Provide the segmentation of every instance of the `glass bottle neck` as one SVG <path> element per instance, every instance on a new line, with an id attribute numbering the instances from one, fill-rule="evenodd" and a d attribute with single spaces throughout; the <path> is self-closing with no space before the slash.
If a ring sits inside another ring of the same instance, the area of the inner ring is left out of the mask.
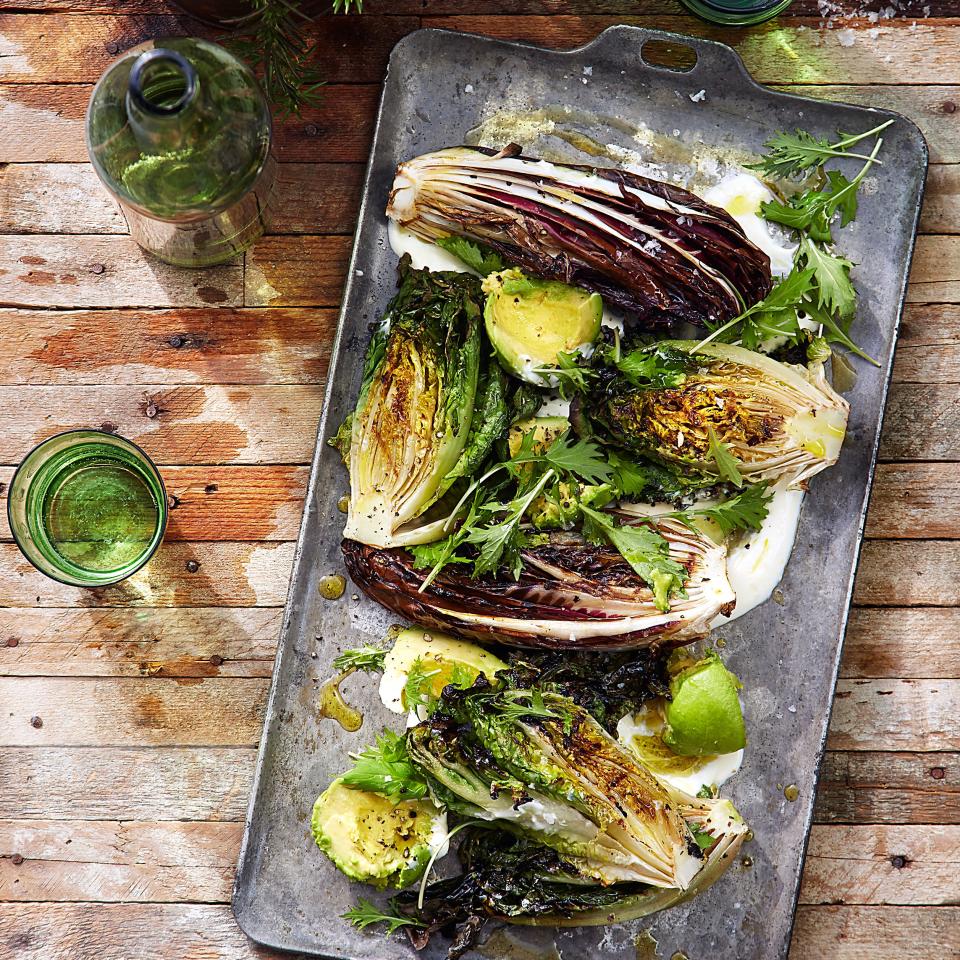
<path id="1" fill-rule="evenodd" d="M 141 149 L 146 153 L 162 153 L 182 149 L 192 140 L 192 130 L 200 116 L 199 107 L 202 95 L 198 75 L 193 65 L 178 51 L 156 48 L 139 55 L 131 70 L 126 97 L 126 105 L 130 126 Z"/>

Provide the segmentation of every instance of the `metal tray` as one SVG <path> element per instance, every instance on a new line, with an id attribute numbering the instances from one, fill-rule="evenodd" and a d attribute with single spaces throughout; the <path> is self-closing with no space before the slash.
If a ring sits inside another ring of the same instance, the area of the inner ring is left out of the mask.
<path id="1" fill-rule="evenodd" d="M 563 105 L 572 116 L 606 116 L 602 143 L 627 138 L 632 125 L 678 138 L 682 145 L 758 151 L 772 132 L 800 127 L 819 133 L 866 130 L 897 114 L 775 93 L 753 82 L 738 56 L 723 44 L 619 25 L 578 50 L 559 52 L 438 30 L 409 34 L 393 51 L 382 97 L 307 499 L 233 899 L 238 924 L 255 940 L 270 946 L 337 957 L 395 960 L 415 955 L 401 934 L 392 938 L 356 931 L 339 916 L 370 889 L 351 884 L 313 847 L 308 822 L 314 798 L 383 725 L 397 720 L 380 706 L 372 678 L 351 678 L 349 694 L 367 715 L 361 732 L 352 735 L 316 715 L 316 695 L 336 651 L 381 638 L 393 617 L 348 586 L 343 599 L 332 603 L 319 597 L 318 579 L 343 569 L 339 545 L 343 519 L 335 504 L 348 485 L 343 467 L 325 442 L 353 405 L 370 323 L 394 291 L 396 259 L 386 240 L 385 203 L 397 162 L 463 140 L 465 133 L 495 111 Z M 750 743 L 744 767 L 726 789 L 756 833 L 742 851 L 748 858 L 692 902 L 635 924 L 558 931 L 519 927 L 495 934 L 480 951 L 488 957 L 637 957 L 636 935 L 647 927 L 658 942 L 658 955 L 737 960 L 786 956 L 820 761 L 825 739 L 927 164 L 925 141 L 913 123 L 901 118 L 884 133 L 883 166 L 875 168 L 876 189 L 862 197 L 856 223 L 842 232 L 844 253 L 861 265 L 855 275 L 861 298 L 855 334 L 880 367 L 859 363 L 848 434 L 838 466 L 816 477 L 804 505 L 796 545 L 777 598 L 722 630 L 731 667 L 746 680 L 746 714 Z M 651 39 L 687 45 L 696 51 L 697 65 L 684 74 L 644 63 L 641 48 Z M 788 803 L 781 788 L 797 783 L 800 799 Z M 440 937 L 422 956 L 439 958 L 445 951 Z"/>

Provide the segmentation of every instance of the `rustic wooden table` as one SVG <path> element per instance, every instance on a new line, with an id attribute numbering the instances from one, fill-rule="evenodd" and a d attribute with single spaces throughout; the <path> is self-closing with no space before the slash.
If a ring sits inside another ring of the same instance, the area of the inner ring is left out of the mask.
<path id="1" fill-rule="evenodd" d="M 807 94 L 893 108 L 918 121 L 929 141 L 932 166 L 853 612 L 817 805 L 792 954 L 794 960 L 959 957 L 960 946 L 960 447 L 960 1 L 880 0 L 867 8 L 904 7 L 894 18 L 825 19 L 815 0 L 797 0 L 792 17 L 745 31 L 715 30 L 684 14 L 674 0 L 370 0 L 362 17 L 322 19 L 318 33 L 328 85 L 322 106 L 277 128 L 284 200 L 275 230 L 239 263 L 195 272 L 173 270 L 140 253 L 86 161 L 81 119 L 94 82 L 117 53 L 147 38 L 208 30 L 150 0 L 6 0 L 0 20 L 0 472 L 1 488 L 24 453 L 41 438 L 67 428 L 105 424 L 142 444 L 161 465 L 174 507 L 166 542 L 144 573 L 116 588 L 84 592 L 46 581 L 21 558 L 0 521 L 0 956 L 32 960 L 223 960 L 276 956 L 249 943 L 233 923 L 228 901 L 322 397 L 325 371 L 381 78 L 392 44 L 419 25 L 438 25 L 562 47 L 579 45 L 613 22 L 631 22 L 715 37 L 736 46 L 759 81 Z M 863 2 L 821 0 L 819 7 L 861 8 Z"/>

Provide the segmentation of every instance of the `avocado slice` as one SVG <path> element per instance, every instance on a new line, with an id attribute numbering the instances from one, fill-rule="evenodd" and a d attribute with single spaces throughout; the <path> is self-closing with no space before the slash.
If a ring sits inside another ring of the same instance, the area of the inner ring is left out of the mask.
<path id="1" fill-rule="evenodd" d="M 312 811 L 311 831 L 316 844 L 346 876 L 353 880 L 372 884 L 381 889 L 389 885 L 401 888 L 420 878 L 430 859 L 437 839 L 446 836 L 446 815 L 428 799 L 403 801 L 395 805 L 381 794 L 349 788 L 337 778 L 317 800 Z"/>
<path id="2" fill-rule="evenodd" d="M 518 268 L 490 274 L 482 283 L 487 296 L 484 314 L 487 335 L 503 367 L 514 376 L 539 386 L 551 386 L 549 375 L 536 371 L 557 366 L 557 353 L 569 353 L 594 342 L 600 331 L 603 303 L 599 295 L 561 282 L 528 278 Z"/>
<path id="3" fill-rule="evenodd" d="M 662 734 L 664 743 L 674 752 L 682 756 L 700 756 L 730 753 L 744 748 L 746 743 L 745 726 L 738 693 L 741 684 L 737 677 L 725 667 L 719 656 L 711 652 L 704 658 L 683 670 L 670 680 L 671 699 L 665 707 L 666 724 Z"/>
<path id="4" fill-rule="evenodd" d="M 571 429 L 571 423 L 566 417 L 550 416 L 540 417 L 536 416 L 519 421 L 510 428 L 508 435 L 508 445 L 510 456 L 515 456 L 521 447 L 525 435 L 532 431 L 534 432 L 533 453 L 538 454 L 544 453 L 557 438 Z"/>
<path id="5" fill-rule="evenodd" d="M 469 687 L 482 672 L 491 681 L 498 671 L 507 669 L 507 664 L 479 646 L 441 633 L 420 628 L 409 628 L 399 633 L 391 650 L 386 654 L 380 686 L 380 697 L 386 707 L 396 713 L 404 713 L 408 708 L 404 693 L 406 683 L 415 666 L 428 677 L 423 692 L 439 698 L 444 687 L 452 682 L 461 687 Z"/>

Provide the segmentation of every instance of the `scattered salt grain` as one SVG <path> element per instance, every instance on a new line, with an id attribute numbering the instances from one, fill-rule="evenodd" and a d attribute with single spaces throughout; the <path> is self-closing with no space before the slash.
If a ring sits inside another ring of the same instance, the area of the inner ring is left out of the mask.
<path id="1" fill-rule="evenodd" d="M 847 28 L 837 33 L 837 39 L 841 47 L 852 47 L 856 41 L 856 34 L 852 29 Z"/>
<path id="2" fill-rule="evenodd" d="M 789 705 L 787 709 L 791 714 L 795 714 L 797 711 L 797 707 L 793 705 Z"/>
<path id="3" fill-rule="evenodd" d="M 585 77 L 581 77 L 581 81 L 585 86 L 588 82 L 588 79 Z"/>
<path id="4" fill-rule="evenodd" d="M 868 30 L 867 33 L 871 40 L 875 40 L 880 36 L 881 30 L 875 27 Z"/>
<path id="5" fill-rule="evenodd" d="M 466 84 L 464 87 L 464 92 L 469 94 L 474 92 L 474 88 L 472 84 Z"/>
<path id="6" fill-rule="evenodd" d="M 355 269 L 355 275 L 358 277 L 363 277 L 364 275 L 364 271 L 359 269 Z"/>
<path id="7" fill-rule="evenodd" d="M 700 89 L 697 93 L 689 95 L 689 98 L 692 102 L 697 103 L 704 101 L 706 97 L 706 93 L 705 89 Z"/>
<path id="8" fill-rule="evenodd" d="M 681 133 L 682 132 L 678 129 L 674 129 L 672 135 L 675 137 L 679 137 Z"/>
<path id="9" fill-rule="evenodd" d="M 593 76 L 593 66 L 584 66 L 583 69 L 583 74 L 587 76 Z"/>

